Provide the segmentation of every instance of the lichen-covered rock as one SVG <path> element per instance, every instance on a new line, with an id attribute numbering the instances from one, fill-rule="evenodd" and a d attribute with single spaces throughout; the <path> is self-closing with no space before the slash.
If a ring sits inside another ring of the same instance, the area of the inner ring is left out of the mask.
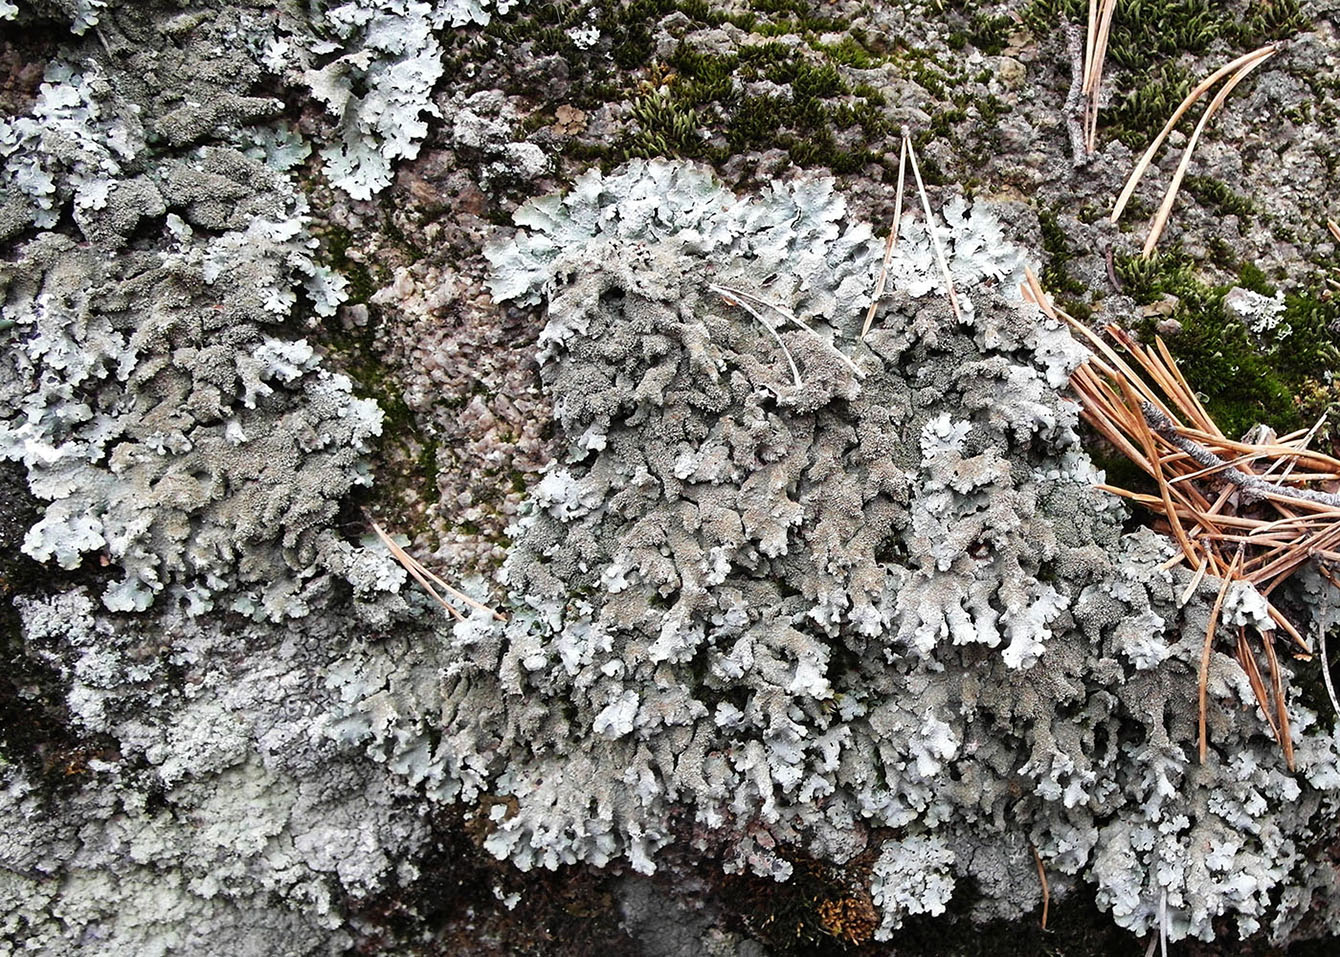
<path id="1" fill-rule="evenodd" d="M 20 235 L 0 264 L 0 454 L 18 464 L 45 511 L 21 539 L 24 553 L 51 568 L 49 588 L 15 598 L 17 633 L 4 617 L 4 641 L 52 686 L 71 740 L 86 743 L 65 756 L 0 754 L 0 952 L 59 954 L 89 948 L 105 954 L 224 953 L 345 953 L 352 941 L 350 904 L 416 877 L 412 864 L 430 835 L 406 783 L 316 730 L 334 702 L 323 671 L 354 634 L 413 633 L 399 589 L 406 576 L 380 551 L 337 533 L 332 522 L 348 491 L 369 481 L 368 455 L 382 424 L 382 411 L 326 366 L 307 334 L 344 299 L 344 281 L 316 261 L 305 200 L 290 181 L 293 137 L 281 128 L 250 129 L 276 102 L 232 96 L 230 87 L 260 73 L 246 54 L 248 29 L 237 11 L 189 24 L 189 40 L 115 60 L 56 58 L 29 116 L 5 121 L 0 136 L 7 236 Z M 161 37 L 185 32 L 171 11 L 119 9 L 99 41 L 110 46 L 129 30 Z"/>
<path id="2" fill-rule="evenodd" d="M 306 569 L 314 556 L 315 537 L 342 493 L 367 477 L 356 467 L 382 423 L 375 404 L 353 397 L 348 379 L 323 371 L 306 341 L 274 339 L 264 324 L 285 318 L 296 302 L 298 281 L 318 282 L 316 302 L 336 293 L 305 252 L 301 217 L 277 224 L 256 218 L 247 229 L 166 252 L 111 257 L 51 234 L 24 246 L 17 261 L 0 267 L 0 290 L 12 325 L 0 393 L 9 412 L 0 422 L 0 454 L 25 463 L 32 491 L 52 503 L 23 543 L 26 554 L 74 569 L 87 553 L 106 554 L 124 570 L 124 579 L 108 587 L 103 599 L 111 610 L 144 610 L 170 584 L 200 609 L 211 608 L 213 593 L 236 588 L 229 607 L 277 618 L 295 614 L 302 603 L 279 570 Z M 262 542 L 274 543 L 270 559 L 263 558 Z"/>
<path id="3" fill-rule="evenodd" d="M 415 874 L 407 861 L 427 838 L 427 829 L 402 782 L 370 771 L 369 761 L 313 732 L 321 712 L 332 704 L 321 673 L 331 644 L 346 642 L 369 622 L 353 618 L 344 629 L 336 624 L 339 591 L 327 577 L 306 620 L 283 629 L 260 624 L 223 627 L 217 616 L 161 615 L 119 622 L 99 613 L 93 597 L 82 590 L 20 601 L 25 643 L 67 685 L 67 704 L 77 732 L 116 742 L 116 750 L 90 757 L 66 769 L 81 786 L 59 800 L 13 767 L 0 796 L 0 944 L 7 952 L 68 953 L 77 941 L 96 941 L 99 953 L 132 955 L 178 953 L 344 953 L 351 940 L 343 910 L 348 903 Z"/>
<path id="4" fill-rule="evenodd" d="M 442 76 L 444 52 L 434 33 L 446 27 L 489 23 L 491 7 L 505 14 L 518 0 L 367 0 L 339 3 L 322 1 L 304 19 L 284 18 L 264 49 L 263 62 L 272 73 L 307 88 L 337 122 L 340 140 L 320 150 L 330 181 L 356 199 L 367 199 L 391 184 L 393 162 L 415 156 L 428 131 L 428 120 L 441 117 L 431 98 L 435 85 Z"/>
<path id="5" fill-rule="evenodd" d="M 1211 658 L 1211 758 L 1194 760 L 1196 675 L 1214 582 L 1192 591 L 1153 532 L 1123 533 L 1124 513 L 1096 491 L 1063 390 L 1077 346 L 1015 295 L 1024 259 L 995 217 L 1036 238 L 1032 212 L 948 198 L 938 221 L 962 315 L 954 315 L 920 214 L 906 220 L 871 334 L 858 336 L 884 244 L 847 202 L 888 206 L 883 135 L 903 121 L 1000 141 L 981 165 L 986 187 L 1065 196 L 1079 279 L 1103 283 L 1103 247 L 1131 239 L 1072 219 L 1119 184 L 1129 149 L 1118 143 L 1073 177 L 1048 85 L 1063 77 L 1022 31 L 1010 56 L 962 56 L 972 82 L 903 49 L 944 39 L 916 7 L 860 10 L 866 30 L 904 38 L 888 54 L 849 43 L 856 3 L 835 4 L 832 36 L 782 10 L 745 18 L 780 39 L 759 44 L 734 16 L 687 5 L 655 23 L 616 3 L 575 27 L 569 8 L 460 41 L 450 33 L 511 3 L 372 1 L 298 4 L 0 3 L 0 19 L 60 15 L 83 40 L 25 48 L 46 63 L 0 128 L 1 447 L 46 509 L 14 539 L 51 574 L 16 599 L 3 650 L 36 674 L 79 749 L 0 757 L 0 951 L 131 954 L 405 950 L 375 935 L 400 922 L 417 946 L 444 885 L 419 874 L 428 857 L 456 883 L 451 803 L 468 806 L 470 835 L 531 874 L 481 882 L 501 910 L 524 914 L 546 879 L 535 865 L 652 869 L 613 884 L 625 924 L 666 952 L 753 953 L 713 921 L 731 883 L 795 882 L 820 871 L 879 935 L 968 899 L 974 919 L 1018 918 L 1040 904 L 1039 860 L 1057 898 L 1085 883 L 1123 927 L 1178 937 L 1261 931 L 1276 940 L 1338 928 L 1333 844 L 1340 739 L 1288 689 L 1299 773 L 1287 773 L 1236 662 Z M 453 530 L 439 544 L 470 593 L 507 611 L 454 624 L 425 616 L 400 567 L 363 537 L 348 492 L 367 483 L 382 413 L 330 365 L 356 325 L 412 370 L 368 375 L 394 417 L 456 423 L 417 434 Z M 780 161 L 865 167 L 848 185 L 806 176 L 735 195 L 701 167 L 655 161 L 577 176 L 568 191 L 523 205 L 517 234 L 491 245 L 493 305 L 479 291 L 483 226 L 537 177 L 656 146 L 657 122 L 733 176 L 763 182 Z M 1290 331 L 1273 298 L 1249 299 L 1237 315 L 1265 340 Z M 748 43 L 760 61 L 748 87 L 703 85 Z M 543 399 L 517 356 L 540 304 L 548 325 L 538 341 Z M 1288 601 L 1328 625 L 1327 584 L 1311 576 Z M 944 173 L 973 168 L 946 136 L 925 147 Z M 1236 589 L 1225 621 L 1260 622 L 1260 595 Z M 670 60 L 684 71 L 672 90 L 710 94 L 697 118 L 666 92 Z M 789 103 L 785 151 L 756 128 Z M 546 460 L 558 459 L 534 489 L 510 464 Z M 351 287 L 322 264 L 313 234 L 351 272 Z M 1319 34 L 1295 61 L 1327 76 Z M 1253 95 L 1302 93 L 1282 75 Z M 393 203 L 366 204 L 401 171 Z M 1225 124 L 1261 111 L 1245 98 Z"/>
<path id="6" fill-rule="evenodd" d="M 523 206 L 517 239 L 491 249 L 496 297 L 547 301 L 549 324 L 541 338 L 542 372 L 568 452 L 536 488 L 503 570 L 509 621 L 499 626 L 480 613 L 455 629 L 438 662 L 448 675 L 440 705 L 409 663 L 391 674 L 355 662 L 337 677 L 350 710 L 331 730 L 425 783 L 428 796 L 453 800 L 495 795 L 486 847 L 524 867 L 623 860 L 646 872 L 673 840 L 721 848 L 728 866 L 789 878 L 788 844 L 820 854 L 851 841 L 884 841 L 871 882 L 887 936 L 906 914 L 940 911 L 959 875 L 980 878 L 979 916 L 1015 916 L 1041 899 L 1030 844 L 1063 891 L 1071 876 L 1091 882 L 1122 927 L 1210 938 L 1219 915 L 1285 937 L 1302 915 L 1292 903 L 1335 880 L 1333 869 L 1300 853 L 1331 804 L 1335 736 L 1294 703 L 1302 779 L 1287 774 L 1235 662 L 1216 654 L 1211 669 L 1213 758 L 1203 767 L 1191 761 L 1197 665 L 1209 584 L 1181 606 L 1182 574 L 1158 570 L 1170 550 L 1149 532 L 1123 536 L 1121 510 L 1091 486 L 1097 476 L 1077 443 L 1075 408 L 1058 392 L 1078 354 L 1066 331 L 1014 296 L 1018 252 L 1004 244 L 983 207 L 952 206 L 947 238 L 963 316 L 957 320 L 941 293 L 925 227 L 907 229 L 892 262 L 892 291 L 863 342 L 857 336 L 883 250 L 825 181 L 803 181 L 736 198 L 695 167 L 640 162 L 608 177 L 588 173 L 572 192 Z"/>

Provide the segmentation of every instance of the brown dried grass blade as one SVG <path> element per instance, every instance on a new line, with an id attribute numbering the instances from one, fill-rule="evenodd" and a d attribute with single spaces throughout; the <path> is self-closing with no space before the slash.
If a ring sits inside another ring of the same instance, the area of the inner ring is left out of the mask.
<path id="1" fill-rule="evenodd" d="M 1164 506 L 1164 512 L 1170 523 L 1177 543 L 1188 556 L 1194 555 L 1194 551 L 1178 516 L 1172 498 L 1172 490 L 1163 473 L 1156 447 L 1156 438 L 1141 414 L 1137 419 L 1138 437 L 1145 450 L 1146 459 L 1154 465 L 1152 475 L 1157 482 Z M 1133 406 L 1139 407 L 1140 396 L 1132 383 L 1122 379 L 1121 384 Z"/>
<path id="2" fill-rule="evenodd" d="M 1278 739 L 1279 730 L 1265 683 L 1254 655 L 1245 637 L 1245 628 L 1239 627 L 1239 635 L 1236 645 L 1236 656 L 1248 679 L 1255 698 L 1274 736 Z"/>
<path id="3" fill-rule="evenodd" d="M 1294 754 L 1291 737 L 1291 729 L 1281 680 L 1279 663 L 1274 649 L 1272 635 L 1262 632 L 1261 637 L 1267 660 L 1271 682 L 1271 693 L 1275 711 L 1275 719 L 1271 723 L 1284 754 L 1287 766 L 1290 771 L 1295 770 Z"/>
<path id="4" fill-rule="evenodd" d="M 1246 628 L 1239 630 L 1235 654 L 1291 770 L 1294 760 L 1282 666 L 1274 646 L 1275 638 L 1288 635 L 1298 658 L 1311 658 L 1310 645 L 1269 598 L 1270 592 L 1308 561 L 1340 561 L 1340 497 L 1328 491 L 1340 480 L 1340 460 L 1306 449 L 1321 424 L 1267 442 L 1229 440 L 1213 422 L 1162 341 L 1144 347 L 1120 328 L 1106 328 L 1112 345 L 1061 312 L 1057 314 L 1093 345 L 1096 354 L 1073 373 L 1071 382 L 1085 420 L 1150 476 L 1158 487 L 1155 496 L 1101 484 L 1097 487 L 1130 500 L 1161 516 L 1160 530 L 1175 540 L 1180 554 L 1160 566 L 1166 569 L 1185 560 L 1194 570 L 1179 600 L 1185 605 L 1210 573 L 1221 580 L 1207 624 L 1198 679 L 1198 751 L 1203 762 L 1208 754 L 1208 673 L 1228 591 L 1234 582 L 1250 583 L 1261 592 L 1274 627 L 1258 632 L 1269 669 L 1264 676 Z M 1046 297 L 1034 276 L 1026 275 L 1028 296 L 1041 303 Z"/>
<path id="5" fill-rule="evenodd" d="M 1328 408 L 1319 417 L 1316 422 L 1298 442 L 1298 453 L 1305 452 L 1307 448 L 1329 415 L 1330 409 Z M 1289 462 L 1283 474 L 1285 478 L 1289 476 L 1298 461 L 1298 454 L 1288 456 Z M 1286 442 L 1287 438 L 1280 441 Z"/>
<path id="6" fill-rule="evenodd" d="M 1036 847 L 1031 847 L 1038 873 L 1043 895 L 1043 905 L 1041 919 L 1041 929 L 1045 930 L 1047 926 L 1050 898 L 1050 890 L 1043 863 Z"/>
<path id="7" fill-rule="evenodd" d="M 1258 51 L 1261 55 L 1240 67 L 1224 84 L 1207 107 L 1197 124 L 1187 144 L 1159 210 L 1153 220 L 1142 254 L 1146 259 L 1151 255 L 1165 228 L 1177 195 L 1198 141 L 1211 119 L 1235 87 L 1260 65 L 1273 56 L 1277 48 L 1270 44 Z"/>
<path id="8" fill-rule="evenodd" d="M 1026 299 L 1033 302 L 1047 318 L 1058 319 L 1058 312 L 1054 307 L 1033 270 L 1029 266 L 1025 266 L 1025 281 L 1020 288 Z"/>
<path id="9" fill-rule="evenodd" d="M 1185 605 L 1196 591 L 1205 576 L 1209 563 L 1208 559 L 1203 559 L 1200 563 L 1184 591 L 1179 597 L 1178 603 L 1179 607 Z"/>
<path id="10" fill-rule="evenodd" d="M 1312 653 L 1312 648 L 1306 640 L 1298 631 L 1294 625 L 1272 604 L 1268 606 L 1272 620 L 1287 633 L 1299 648 L 1299 653 L 1306 657 L 1310 657 Z"/>
<path id="11" fill-rule="evenodd" d="M 1117 223 L 1128 204 L 1139 181 L 1148 168 L 1159 148 L 1189 109 L 1217 82 L 1263 54 L 1266 49 L 1275 50 L 1274 46 L 1261 48 L 1237 58 L 1219 69 L 1202 81 L 1187 95 L 1133 169 L 1110 217 L 1110 222 Z"/>
<path id="12" fill-rule="evenodd" d="M 905 134 L 903 138 L 900 154 L 894 217 L 890 233 L 887 239 L 881 269 L 873 296 L 864 323 L 861 334 L 862 339 L 866 336 L 873 322 L 878 305 L 884 294 L 893 251 L 897 245 L 902 212 L 902 206 L 905 189 L 906 160 L 909 141 Z"/>

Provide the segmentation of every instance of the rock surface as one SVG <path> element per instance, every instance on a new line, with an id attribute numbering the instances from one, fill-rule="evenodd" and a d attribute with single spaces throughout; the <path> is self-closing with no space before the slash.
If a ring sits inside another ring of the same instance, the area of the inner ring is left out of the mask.
<path id="1" fill-rule="evenodd" d="M 1298 770 L 1288 771 L 1238 664 L 1225 652 L 1210 663 L 1210 760 L 1195 760 L 1200 648 L 1219 582 L 1165 568 L 1169 542 L 1093 486 L 1108 453 L 1083 437 L 1065 382 L 1084 349 L 1018 295 L 1026 265 L 1077 315 L 1163 332 L 1222 423 L 1307 426 L 1332 400 L 1340 310 L 1323 290 L 1333 263 L 1340 12 L 1331 2 L 1149 2 L 1118 11 L 1094 156 L 1074 156 L 1067 108 L 1079 3 L 588 2 L 565 5 L 387 0 L 298 4 L 0 0 L 0 637 L 0 953 L 671 954 L 1038 952 L 1044 874 L 1054 928 L 1078 953 L 1139 946 L 1130 935 L 1198 938 L 1210 953 L 1331 941 L 1340 928 L 1335 854 L 1340 740 L 1313 661 L 1283 663 Z M 1134 161 L 1187 88 L 1229 58 L 1270 40 L 1281 50 L 1228 100 L 1202 141 L 1156 260 L 1135 255 L 1179 154 L 1160 155 L 1121 225 L 1104 218 Z M 885 292 L 862 335 L 892 219 L 901 127 L 914 135 L 934 214 L 909 190 Z M 454 619 L 424 596 L 371 531 L 373 518 L 483 606 Z M 1340 605 L 1311 571 L 1274 596 L 1313 633 L 1336 624 Z"/>

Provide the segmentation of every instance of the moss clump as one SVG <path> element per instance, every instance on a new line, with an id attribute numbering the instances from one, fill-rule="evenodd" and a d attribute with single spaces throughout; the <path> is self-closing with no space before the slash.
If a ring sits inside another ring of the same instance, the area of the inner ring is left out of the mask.
<path id="1" fill-rule="evenodd" d="M 638 99 L 632 105 L 632 116 L 640 128 L 626 142 L 625 148 L 630 156 L 665 156 L 698 157 L 705 151 L 701 133 L 702 119 L 698 112 L 674 97 L 665 88 Z"/>
<path id="2" fill-rule="evenodd" d="M 666 60 L 666 85 L 635 100 L 632 113 L 638 128 L 620 143 L 624 156 L 672 156 L 722 162 L 743 151 L 784 149 L 798 166 L 824 166 L 838 173 L 853 172 L 879 159 L 871 145 L 881 145 L 888 129 L 882 113 L 883 97 L 870 87 L 860 91 L 846 83 L 833 61 L 810 59 L 783 43 L 767 42 L 746 47 L 731 55 L 708 55 L 681 44 Z M 748 84 L 763 81 L 787 88 L 788 95 L 748 94 Z M 844 133 L 853 146 L 842 146 L 838 139 Z"/>
<path id="3" fill-rule="evenodd" d="M 1067 312 L 1081 321 L 1086 321 L 1092 312 L 1091 308 L 1083 299 L 1088 291 L 1084 284 L 1070 274 L 1068 265 L 1074 258 L 1076 253 L 1069 241 L 1056 213 L 1049 210 L 1042 210 L 1038 215 L 1046 259 L 1040 277 L 1044 286 L 1055 296 L 1059 305 Z"/>
<path id="4" fill-rule="evenodd" d="M 352 233 L 346 228 L 330 225 L 320 237 L 322 245 L 322 258 L 325 264 L 342 275 L 347 280 L 349 303 L 365 305 L 380 286 L 365 263 L 349 259 L 348 252 L 353 243 Z"/>
<path id="5" fill-rule="evenodd" d="M 1254 0 L 1227 4 L 1218 0 L 1123 0 L 1114 13 L 1106 63 L 1122 69 L 1115 72 L 1114 108 L 1100 114 L 1100 127 L 1134 148 L 1146 146 L 1191 87 L 1189 74 L 1173 60 L 1185 54 L 1204 54 L 1217 44 L 1235 52 L 1244 52 L 1286 37 L 1308 26 L 1298 0 Z M 1087 18 L 1087 0 L 1035 0 L 1021 11 L 1022 20 L 1040 37 L 1054 32 L 1063 20 L 1083 24 Z"/>
<path id="6" fill-rule="evenodd" d="M 1172 317 L 1181 324 L 1181 330 L 1167 342 L 1189 383 L 1202 394 L 1208 411 L 1227 435 L 1238 436 L 1260 421 L 1283 433 L 1308 425 L 1333 400 L 1325 381 L 1340 355 L 1332 325 L 1340 320 L 1340 305 L 1315 293 L 1285 295 L 1285 309 L 1276 328 L 1256 334 L 1225 313 L 1222 300 L 1233 284 L 1209 284 L 1200 278 L 1193 263 L 1175 248 L 1148 259 L 1118 257 L 1116 272 L 1137 303 L 1148 304 L 1170 295 L 1179 300 Z M 1248 274 L 1249 283 L 1265 295 L 1274 292 L 1257 270 Z M 1137 325 L 1142 337 L 1152 341 L 1157 320 L 1148 316 Z"/>
<path id="7" fill-rule="evenodd" d="M 1105 129 L 1131 149 L 1143 150 L 1194 86 L 1192 75 L 1182 64 L 1167 61 L 1147 70 L 1142 77 L 1122 84 L 1126 89 L 1118 94 L 1112 107 L 1100 114 L 1100 119 Z"/>
<path id="8" fill-rule="evenodd" d="M 1008 15 L 993 15 L 981 11 L 971 12 L 972 4 L 964 3 L 958 5 L 965 13 L 972 12 L 965 25 L 960 18 L 957 23 L 951 18 L 952 28 L 945 40 L 950 49 L 958 51 L 969 45 L 990 56 L 1000 55 L 1007 45 L 1010 33 L 1016 28 L 1016 21 Z"/>
<path id="9" fill-rule="evenodd" d="M 1139 72 L 1184 53 L 1203 53 L 1218 41 L 1242 52 L 1285 37 L 1307 26 L 1298 0 L 1258 0 L 1246 3 L 1225 3 L 1214 0 L 1124 0 L 1114 14 L 1107 56 L 1108 64 Z M 1039 35 L 1052 32 L 1063 19 L 1083 24 L 1087 18 L 1087 0 L 1035 0 L 1020 13 L 1024 22 Z"/>
<path id="10" fill-rule="evenodd" d="M 1245 222 L 1249 222 L 1258 209 L 1256 205 L 1250 198 L 1235 192 L 1223 182 L 1209 177 L 1193 175 L 1188 175 L 1183 179 L 1182 188 L 1191 194 L 1201 205 L 1213 208 L 1223 214 L 1235 215 Z"/>

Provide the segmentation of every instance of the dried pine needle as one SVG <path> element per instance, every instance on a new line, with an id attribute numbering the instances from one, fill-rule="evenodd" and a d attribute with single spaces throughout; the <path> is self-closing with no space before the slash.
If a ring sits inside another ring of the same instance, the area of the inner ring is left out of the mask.
<path id="1" fill-rule="evenodd" d="M 1142 252 L 1143 256 L 1147 258 L 1151 255 L 1166 226 L 1167 221 L 1196 146 L 1208 123 L 1234 88 L 1254 70 L 1277 52 L 1274 46 L 1262 48 L 1259 56 L 1244 65 L 1228 78 L 1208 106 L 1196 126 L 1184 150 L 1180 161 L 1160 207 L 1154 218 Z"/>
<path id="2" fill-rule="evenodd" d="M 962 317 L 953 284 L 952 275 L 948 266 L 942 245 L 934 226 L 934 220 L 927 192 L 920 173 L 915 151 L 908 132 L 904 130 L 903 139 L 911 164 L 914 177 L 920 196 L 925 217 L 926 225 L 945 284 L 949 300 L 956 320 L 961 321 Z"/>
<path id="3" fill-rule="evenodd" d="M 1097 487 L 1147 508 L 1167 522 L 1166 532 L 1177 544 L 1179 554 L 1163 564 L 1168 569 L 1184 561 L 1193 572 L 1178 601 L 1185 605 L 1208 575 L 1220 579 L 1204 640 L 1198 686 L 1198 748 L 1203 760 L 1208 752 L 1208 671 L 1225 601 L 1234 582 L 1254 586 L 1264 600 L 1270 621 L 1261 629 L 1243 627 L 1235 638 L 1235 652 L 1263 715 L 1291 768 L 1294 760 L 1281 668 L 1273 641 L 1289 640 L 1297 658 L 1310 659 L 1312 647 L 1270 598 L 1272 591 L 1307 563 L 1316 563 L 1330 579 L 1326 563 L 1340 561 L 1340 496 L 1328 490 L 1340 482 L 1340 459 L 1307 448 L 1321 425 L 1283 437 L 1251 441 L 1230 439 L 1213 423 L 1162 341 L 1145 347 L 1117 327 L 1106 327 L 1108 340 L 1051 306 L 1035 276 L 1026 272 L 1025 293 L 1046 313 L 1065 320 L 1095 353 L 1071 375 L 1084 419 L 1151 478 L 1158 493 L 1144 494 L 1104 484 Z M 1262 653 L 1267 667 L 1263 672 L 1257 661 Z"/>
<path id="4" fill-rule="evenodd" d="M 1210 89 L 1218 82 L 1248 64 L 1273 54 L 1277 48 L 1271 44 L 1237 58 L 1214 72 L 1194 88 L 1184 99 L 1133 169 L 1110 217 L 1112 223 L 1118 222 L 1132 196 L 1139 181 L 1150 165 L 1159 148 L 1189 109 Z"/>
<path id="5" fill-rule="evenodd" d="M 864 323 L 861 334 L 862 339 L 866 336 L 873 322 L 878 305 L 883 296 L 887 284 L 888 272 L 893 252 L 897 245 L 902 212 L 902 206 L 905 187 L 906 162 L 910 140 L 904 135 L 901 144 L 894 216 L 890 233 L 887 239 L 880 273 Z"/>
<path id="6" fill-rule="evenodd" d="M 505 616 L 472 598 L 447 583 L 416 560 L 397 543 L 375 522 L 370 522 L 371 527 L 391 553 L 424 590 L 458 621 L 465 621 L 465 616 L 436 590 L 434 584 L 456 599 L 470 606 L 488 612 L 496 621 L 507 621 Z"/>

